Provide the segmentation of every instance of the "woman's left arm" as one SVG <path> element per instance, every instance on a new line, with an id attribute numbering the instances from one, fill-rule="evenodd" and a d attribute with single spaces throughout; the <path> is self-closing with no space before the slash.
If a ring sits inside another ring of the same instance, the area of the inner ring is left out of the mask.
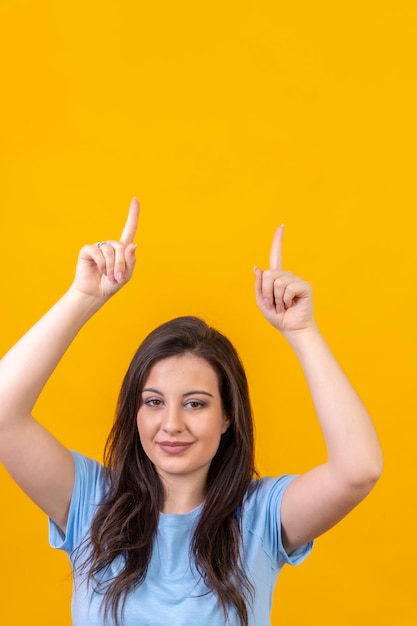
<path id="1" fill-rule="evenodd" d="M 377 481 L 382 471 L 382 454 L 376 432 L 366 409 L 336 360 L 321 334 L 314 319 L 311 286 L 301 279 L 288 272 L 282 270 L 282 248 L 283 226 L 276 230 L 271 250 L 269 270 L 255 269 L 256 282 L 255 287 L 257 304 L 267 320 L 283 334 L 294 350 L 300 362 L 308 384 L 326 444 L 328 458 L 326 462 L 299 476 L 288 486 L 282 502 L 281 517 L 284 546 L 288 553 L 325 532 L 339 521 L 361 501 L 365 498 Z"/>

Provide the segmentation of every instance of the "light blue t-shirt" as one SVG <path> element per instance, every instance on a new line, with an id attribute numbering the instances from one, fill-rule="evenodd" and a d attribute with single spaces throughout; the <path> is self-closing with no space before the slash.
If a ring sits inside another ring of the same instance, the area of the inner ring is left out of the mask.
<path id="1" fill-rule="evenodd" d="M 225 626 L 224 614 L 215 597 L 202 582 L 189 559 L 189 549 L 190 539 L 202 509 L 202 505 L 185 514 L 160 514 L 159 523 L 150 565 L 145 582 L 128 596 L 121 622 L 124 626 Z M 303 561 L 311 550 L 311 542 L 288 555 L 284 551 L 281 538 L 280 507 L 284 491 L 294 477 L 283 476 L 278 478 L 264 478 L 255 482 L 255 488 L 251 489 L 244 501 L 241 512 L 244 550 L 243 559 L 248 574 L 255 587 L 254 604 L 249 610 L 249 626 L 269 626 L 273 590 L 280 570 L 287 563 L 295 565 Z M 51 520 L 50 525 L 50 543 L 54 547 L 65 551 L 73 564 L 78 545 L 89 535 L 91 522 L 97 506 L 106 495 L 106 484 L 104 470 L 100 464 L 77 453 L 73 453 L 76 470 L 74 488 L 70 508 L 66 536 Z M 103 596 L 88 588 L 82 576 L 76 576 L 73 587 L 72 614 L 73 626 L 112 626 L 110 619 L 105 625 L 101 608 Z M 228 626 L 241 626 L 235 611 L 230 609 Z M 112 563 L 111 570 L 105 574 L 111 577 L 122 567 L 118 559 Z"/>

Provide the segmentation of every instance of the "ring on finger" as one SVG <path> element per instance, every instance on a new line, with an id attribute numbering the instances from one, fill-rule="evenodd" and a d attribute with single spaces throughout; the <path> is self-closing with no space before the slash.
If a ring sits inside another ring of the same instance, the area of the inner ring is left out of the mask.
<path id="1" fill-rule="evenodd" d="M 96 244 L 98 248 L 102 247 L 104 245 L 109 243 L 106 241 L 101 241 Z"/>

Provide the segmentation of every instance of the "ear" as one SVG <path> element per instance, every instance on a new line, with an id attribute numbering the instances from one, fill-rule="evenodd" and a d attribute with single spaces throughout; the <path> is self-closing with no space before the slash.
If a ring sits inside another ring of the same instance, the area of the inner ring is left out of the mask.
<path id="1" fill-rule="evenodd" d="M 223 435 L 228 429 L 231 423 L 231 421 L 227 415 L 225 414 L 223 414 L 223 420 L 221 434 Z"/>

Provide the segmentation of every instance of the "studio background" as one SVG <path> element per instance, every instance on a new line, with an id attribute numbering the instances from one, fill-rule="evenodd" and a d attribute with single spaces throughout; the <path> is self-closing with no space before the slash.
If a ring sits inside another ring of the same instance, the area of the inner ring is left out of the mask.
<path id="1" fill-rule="evenodd" d="M 139 197 L 142 208 L 138 238 L 138 261 L 134 279 L 83 330 L 63 360 L 35 408 L 35 416 L 69 447 L 101 460 L 122 378 L 137 344 L 155 325 L 181 314 L 198 314 L 227 334 L 237 347 L 247 369 L 256 419 L 258 467 L 262 474 L 299 473 L 324 460 L 324 446 L 301 371 L 291 350 L 256 309 L 253 292 L 253 264 L 266 268 L 274 227 L 285 221 L 284 266 L 313 283 L 318 324 L 373 416 L 384 449 L 385 467 L 380 483 L 361 506 L 317 542 L 310 558 L 300 567 L 283 569 L 275 595 L 272 625 L 299 626 L 413 626 L 417 621 L 415 515 L 416 443 L 416 187 L 416 7 L 413 1 L 326 2 L 234 1 L 191 2 L 0 0 L 0 191 L 2 255 L 0 354 L 4 353 L 64 292 L 72 280 L 78 249 L 85 243 L 119 236 L 132 194 Z M 66 556 L 48 548 L 46 519 L 0 468 L 0 623 L 5 626 L 70 626 L 71 584 Z"/>

